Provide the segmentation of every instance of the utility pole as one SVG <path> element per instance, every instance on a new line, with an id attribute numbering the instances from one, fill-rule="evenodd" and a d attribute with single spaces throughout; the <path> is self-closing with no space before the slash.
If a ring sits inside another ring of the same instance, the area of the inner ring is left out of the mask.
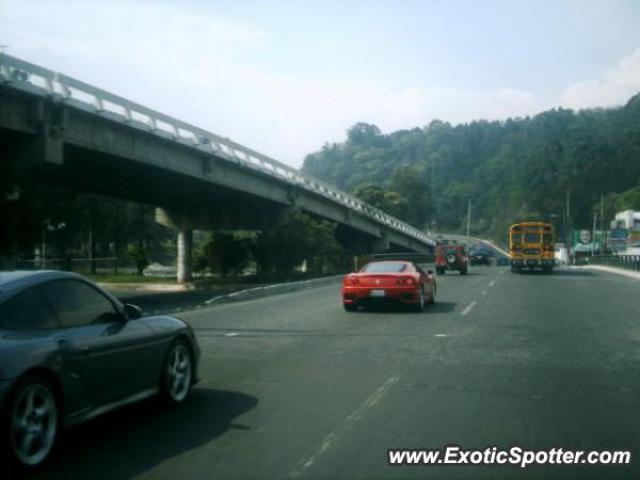
<path id="1" fill-rule="evenodd" d="M 571 226 L 570 215 L 570 192 L 568 188 L 566 191 L 566 198 L 565 202 L 566 210 L 566 226 L 564 234 L 565 236 L 565 246 L 569 252 L 570 248 L 569 242 L 570 244 L 570 237 L 569 239 Z"/>
<path id="2" fill-rule="evenodd" d="M 471 208 L 471 201 L 469 197 L 468 201 L 467 222 L 467 229 L 466 234 L 467 239 L 466 241 L 467 251 L 467 255 L 468 253 L 470 242 L 470 228 Z"/>
<path id="3" fill-rule="evenodd" d="M 595 236 L 597 220 L 598 215 L 596 211 L 594 214 L 592 231 L 591 246 L 591 255 L 593 258 L 594 254 L 595 240 Z"/>
<path id="4" fill-rule="evenodd" d="M 40 258 L 40 267 L 42 270 L 46 269 L 46 255 L 47 237 L 46 239 L 47 232 L 48 220 L 42 221 L 42 240 Z"/>
<path id="5" fill-rule="evenodd" d="M 47 246 L 47 232 L 55 232 L 60 230 L 66 227 L 66 222 L 61 222 L 56 225 L 52 224 L 49 219 L 42 220 L 42 239 L 40 257 L 40 268 L 45 270 L 46 266 Z"/>
<path id="6" fill-rule="evenodd" d="M 601 193 L 600 212 L 600 255 L 604 254 L 604 242 L 605 244 L 604 235 L 604 228 L 603 224 L 604 216 L 604 195 L 602 194 Z"/>

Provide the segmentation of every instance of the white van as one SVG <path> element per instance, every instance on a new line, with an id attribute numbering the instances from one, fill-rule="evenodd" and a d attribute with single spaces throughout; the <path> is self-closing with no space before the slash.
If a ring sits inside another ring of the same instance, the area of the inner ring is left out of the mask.
<path id="1" fill-rule="evenodd" d="M 569 262 L 569 257 L 567 248 L 565 247 L 563 243 L 556 243 L 554 247 L 554 257 L 556 265 L 567 265 Z"/>

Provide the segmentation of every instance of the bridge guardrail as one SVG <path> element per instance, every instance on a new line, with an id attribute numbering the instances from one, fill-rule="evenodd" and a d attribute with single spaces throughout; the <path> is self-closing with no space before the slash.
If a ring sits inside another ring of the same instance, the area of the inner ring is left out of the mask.
<path id="1" fill-rule="evenodd" d="M 429 235 L 370 205 L 351 195 L 314 178 L 300 174 L 298 170 L 226 138 L 148 108 L 144 106 L 70 77 L 5 54 L 0 54 L 0 83 L 37 95 L 49 97 L 79 109 L 117 121 L 125 123 L 131 126 L 181 143 L 251 169 L 257 170 L 330 199 L 360 213 L 365 216 L 424 243 L 436 245 Z"/>
<path id="2" fill-rule="evenodd" d="M 629 270 L 640 271 L 640 255 L 597 255 L 599 256 L 587 257 L 588 264 L 603 265 L 627 269 Z"/>

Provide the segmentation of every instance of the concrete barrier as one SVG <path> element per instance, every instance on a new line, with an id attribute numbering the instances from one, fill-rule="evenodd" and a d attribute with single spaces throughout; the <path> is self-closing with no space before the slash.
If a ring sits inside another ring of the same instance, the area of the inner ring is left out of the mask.
<path id="1" fill-rule="evenodd" d="M 224 301 L 241 301 L 265 297 L 268 296 L 281 294 L 328 285 L 339 282 L 344 276 L 344 274 L 301 281 L 283 283 L 263 286 L 239 291 L 224 295 L 220 295 L 212 298 L 203 303 L 207 306 Z"/>

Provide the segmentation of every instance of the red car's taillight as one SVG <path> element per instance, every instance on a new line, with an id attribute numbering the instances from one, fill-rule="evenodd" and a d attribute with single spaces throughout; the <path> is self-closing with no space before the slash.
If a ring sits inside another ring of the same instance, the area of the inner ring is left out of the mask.
<path id="1" fill-rule="evenodd" d="M 402 285 L 409 285 L 407 286 L 417 285 L 417 284 L 416 280 L 412 277 L 399 277 L 397 280 L 397 284 Z"/>
<path id="2" fill-rule="evenodd" d="M 352 277 L 347 277 L 347 281 L 344 283 L 348 283 L 352 285 L 358 285 L 360 282 L 358 278 L 356 277 L 350 276 Z"/>

